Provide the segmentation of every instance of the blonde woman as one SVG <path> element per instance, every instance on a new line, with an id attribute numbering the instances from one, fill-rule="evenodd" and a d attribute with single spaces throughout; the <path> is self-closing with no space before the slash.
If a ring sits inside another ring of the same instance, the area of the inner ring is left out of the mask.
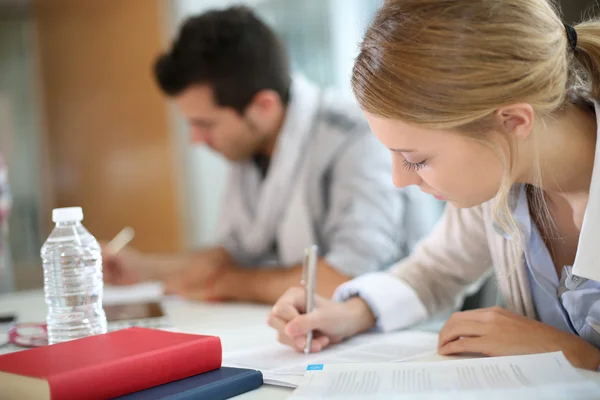
<path id="1" fill-rule="evenodd" d="M 319 297 L 316 311 L 303 316 L 303 290 L 290 290 L 275 304 L 268 323 L 278 331 L 280 341 L 302 350 L 307 332 L 313 329 L 318 333 L 311 350 L 315 351 L 373 327 L 385 331 L 404 328 L 455 306 L 463 290 L 493 267 L 506 307 L 454 313 L 440 332 L 438 353 L 445 355 L 472 352 L 495 356 L 562 351 L 574 366 L 597 371 L 600 363 L 600 145 L 596 143 L 600 111 L 600 23 L 592 20 L 573 27 L 564 24 L 548 0 L 387 0 L 368 29 L 355 64 L 352 81 L 354 92 L 377 138 L 391 150 L 395 186 L 417 185 L 421 190 L 449 202 L 444 216 L 431 235 L 421 242 L 412 255 L 387 272 L 361 276 L 339 287 L 332 301 Z"/>

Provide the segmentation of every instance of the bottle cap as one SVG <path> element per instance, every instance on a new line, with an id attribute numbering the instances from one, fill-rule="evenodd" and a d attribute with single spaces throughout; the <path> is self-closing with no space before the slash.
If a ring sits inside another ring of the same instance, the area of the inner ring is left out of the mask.
<path id="1" fill-rule="evenodd" d="M 68 207 L 66 208 L 58 208 L 53 210 L 52 215 L 52 219 L 54 223 L 73 221 L 79 222 L 83 220 L 83 212 L 81 207 Z"/>

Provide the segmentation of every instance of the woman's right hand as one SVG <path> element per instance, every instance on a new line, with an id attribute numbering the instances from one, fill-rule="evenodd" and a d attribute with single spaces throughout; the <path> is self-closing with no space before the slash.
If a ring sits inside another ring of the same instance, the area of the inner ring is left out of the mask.
<path id="1" fill-rule="evenodd" d="M 305 289 L 298 287 L 289 289 L 275 304 L 268 318 L 268 324 L 278 332 L 278 340 L 282 343 L 290 346 L 299 351 L 303 351 L 306 343 L 306 334 L 313 329 L 313 338 L 310 352 L 318 352 L 331 344 L 337 343 L 345 339 L 372 328 L 375 324 L 375 319 L 368 305 L 359 297 L 352 298 L 345 302 L 337 302 L 315 295 L 315 309 L 310 314 L 305 314 Z"/>

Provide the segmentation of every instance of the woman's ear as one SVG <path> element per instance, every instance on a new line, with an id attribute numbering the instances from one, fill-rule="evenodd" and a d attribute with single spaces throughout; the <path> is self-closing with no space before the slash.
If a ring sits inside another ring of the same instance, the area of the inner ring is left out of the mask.
<path id="1" fill-rule="evenodd" d="M 498 108 L 495 113 L 495 117 L 498 123 L 502 128 L 502 131 L 512 136 L 516 139 L 523 139 L 528 138 L 533 129 L 535 118 L 535 112 L 532 106 L 526 103 L 519 103 Z"/>

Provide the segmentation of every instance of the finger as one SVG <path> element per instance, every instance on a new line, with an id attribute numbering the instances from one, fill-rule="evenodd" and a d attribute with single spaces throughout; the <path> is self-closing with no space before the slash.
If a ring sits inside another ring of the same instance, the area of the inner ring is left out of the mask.
<path id="1" fill-rule="evenodd" d="M 313 339 L 310 351 L 313 352 L 319 352 L 328 346 L 331 342 L 329 337 L 325 335 L 320 335 Z"/>
<path id="2" fill-rule="evenodd" d="M 526 317 L 510 311 L 498 306 L 495 306 L 490 308 L 485 309 L 483 309 L 488 311 L 488 313 L 489 313 L 506 317 L 514 319 L 519 319 L 528 320 L 530 319 Z"/>
<path id="3" fill-rule="evenodd" d="M 117 271 L 118 272 L 114 272 L 109 270 L 103 270 L 103 281 L 107 284 L 118 286 L 129 285 L 133 283 L 131 279 L 129 279 L 121 273 Z"/>
<path id="4" fill-rule="evenodd" d="M 191 288 L 185 285 L 178 279 L 170 279 L 169 281 L 165 282 L 164 289 L 166 293 L 178 295 L 187 300 L 196 301 L 207 301 L 207 294 L 204 290 L 196 288 Z"/>
<path id="5" fill-rule="evenodd" d="M 319 334 L 317 333 L 313 338 L 311 344 L 310 352 L 313 353 L 319 352 L 329 345 L 331 342 L 330 338 L 325 335 Z M 303 337 L 295 340 L 295 346 L 296 350 L 303 352 L 305 350 L 307 338 Z"/>
<path id="6" fill-rule="evenodd" d="M 190 278 L 189 274 L 185 271 L 181 271 L 181 272 L 174 274 L 169 275 L 163 279 L 165 287 L 170 288 L 173 292 L 178 293 L 190 288 L 194 287 L 193 282 Z"/>
<path id="7" fill-rule="evenodd" d="M 289 337 L 289 336 L 282 332 L 278 332 L 277 336 L 277 340 L 281 343 L 285 345 L 287 345 L 293 348 L 297 351 L 301 351 L 296 347 L 296 341 Z"/>
<path id="8" fill-rule="evenodd" d="M 287 290 L 280 298 L 277 303 L 281 302 L 282 303 L 290 304 L 297 310 L 301 313 L 305 313 L 306 303 L 306 295 L 305 288 L 301 287 L 294 287 Z M 315 308 L 321 307 L 326 303 L 332 301 L 326 298 L 315 294 Z"/>
<path id="9" fill-rule="evenodd" d="M 163 284 L 163 294 L 166 295 L 172 295 L 176 294 L 172 289 L 171 287 L 166 284 Z"/>
<path id="10" fill-rule="evenodd" d="M 300 315 L 287 323 L 284 329 L 285 334 L 295 339 L 305 336 L 308 332 L 312 330 L 313 322 L 309 319 L 313 318 L 309 315 Z"/>
<path id="11" fill-rule="evenodd" d="M 284 320 L 280 318 L 276 315 L 272 313 L 268 316 L 267 322 L 268 326 L 278 331 L 283 333 L 287 324 L 288 321 Z"/>
<path id="12" fill-rule="evenodd" d="M 167 294 L 179 294 L 179 287 L 173 279 L 168 279 L 164 281 L 163 286 L 163 291 Z"/>
<path id="13" fill-rule="evenodd" d="M 450 342 L 437 350 L 440 355 L 451 355 L 463 353 L 477 353 L 489 356 L 494 356 L 499 355 L 496 349 L 496 344 L 487 337 L 476 337 L 474 338 L 466 337 L 458 340 Z"/>
<path id="14" fill-rule="evenodd" d="M 294 339 L 282 332 L 278 332 L 277 339 L 281 344 L 287 345 L 291 347 L 296 351 L 300 353 L 304 352 L 306 344 L 306 337 Z M 311 352 L 318 352 L 322 350 L 328 343 L 328 339 L 314 338 L 311 347 Z"/>
<path id="15" fill-rule="evenodd" d="M 330 338 L 330 344 L 336 344 L 340 343 L 343 339 L 343 336 L 333 336 L 331 337 Z"/>
<path id="16" fill-rule="evenodd" d="M 488 316 L 492 315 L 509 316 L 517 316 L 517 315 L 503 308 L 498 306 L 493 306 L 495 307 L 490 307 L 471 310 L 466 311 L 459 313 L 455 314 L 464 314 L 466 318 L 481 319 L 484 315 Z"/>
<path id="17" fill-rule="evenodd" d="M 287 322 L 292 320 L 300 315 L 300 313 L 297 308 L 293 304 L 286 301 L 286 299 L 282 299 L 274 305 L 271 313 L 275 315 L 279 318 Z"/>
<path id="18" fill-rule="evenodd" d="M 471 310 L 458 312 L 453 313 L 448 319 L 446 323 L 461 323 L 465 321 L 481 321 L 484 314 L 485 314 L 484 309 L 479 309 L 475 310 Z"/>
<path id="19" fill-rule="evenodd" d="M 103 258 L 103 273 L 105 280 L 110 280 L 114 279 L 115 275 L 117 275 L 118 269 L 114 260 L 108 260 L 105 258 Z"/>
<path id="20" fill-rule="evenodd" d="M 113 284 L 117 285 L 118 286 L 131 285 L 137 282 L 137 280 L 134 275 L 130 273 L 126 273 L 122 271 L 118 271 L 116 275 L 114 276 L 113 280 Z"/>
<path id="21" fill-rule="evenodd" d="M 477 321 L 467 321 L 469 320 L 458 323 L 449 321 L 444 325 L 439 334 L 438 341 L 438 349 L 449 343 L 463 337 L 476 337 L 486 335 L 489 331 L 491 325 Z"/>
<path id="22" fill-rule="evenodd" d="M 498 307 L 492 307 L 490 308 L 486 308 L 453 313 L 447 321 L 445 325 L 454 324 L 462 324 L 468 321 L 488 323 L 489 324 L 499 324 L 507 318 L 511 318 L 517 315 Z"/>
<path id="23" fill-rule="evenodd" d="M 204 290 L 183 290 L 179 292 L 180 296 L 187 300 L 194 301 L 206 301 L 208 300 L 206 294 Z"/>
<path id="24" fill-rule="evenodd" d="M 308 314 L 304 314 L 300 315 L 289 322 L 284 331 L 293 338 L 297 338 L 301 336 L 305 336 L 310 331 L 318 330 L 326 334 L 333 331 L 335 327 L 330 326 L 335 324 L 335 315 L 332 315 L 331 309 L 324 308 L 326 309 L 318 309 Z"/>
<path id="25" fill-rule="evenodd" d="M 280 298 L 276 304 L 286 304 L 290 305 L 296 309 L 300 313 L 304 313 L 306 305 L 306 298 L 305 289 L 301 287 L 292 287 L 285 292 Z"/>

